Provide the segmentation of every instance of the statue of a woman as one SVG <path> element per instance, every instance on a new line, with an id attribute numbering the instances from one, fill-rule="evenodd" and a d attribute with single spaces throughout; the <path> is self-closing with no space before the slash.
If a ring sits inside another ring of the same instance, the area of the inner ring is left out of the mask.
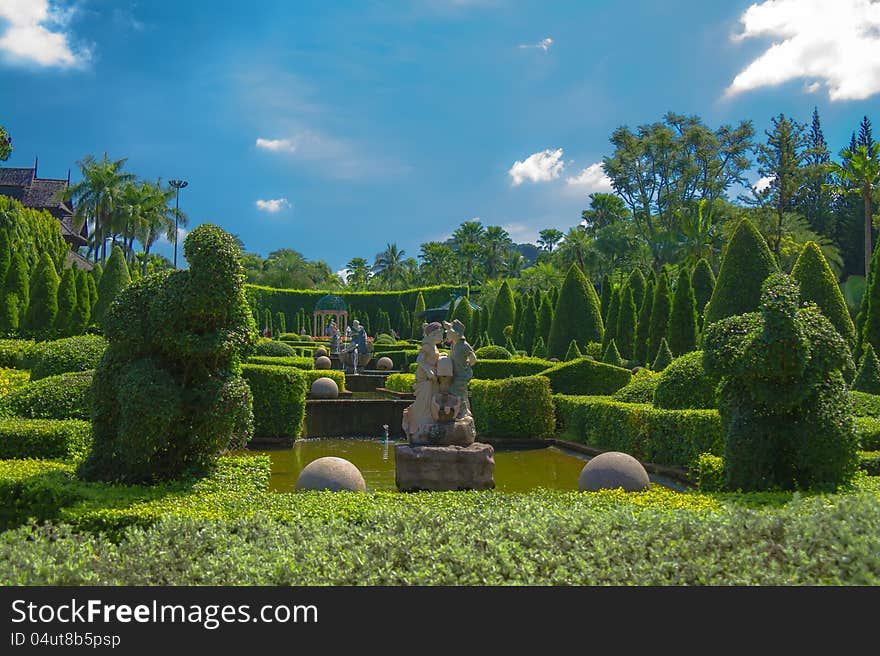
<path id="1" fill-rule="evenodd" d="M 458 415 L 460 417 L 470 413 L 468 398 L 468 385 L 473 375 L 472 365 L 478 360 L 471 345 L 467 342 L 464 332 L 465 328 L 460 320 L 456 319 L 451 323 L 443 321 L 446 332 L 446 338 L 450 343 L 450 357 L 453 367 L 453 381 L 450 387 L 450 392 L 458 397 L 461 402 Z"/>
<path id="2" fill-rule="evenodd" d="M 438 322 L 433 322 L 429 324 L 423 324 L 423 338 L 421 348 L 416 360 L 417 364 L 414 387 L 415 397 L 414 403 L 404 410 L 403 419 L 403 428 L 408 437 L 419 432 L 422 427 L 433 422 L 431 411 L 431 401 L 437 389 L 437 375 L 436 368 L 440 355 L 437 347 L 443 340 L 444 335 L 442 325 Z"/>

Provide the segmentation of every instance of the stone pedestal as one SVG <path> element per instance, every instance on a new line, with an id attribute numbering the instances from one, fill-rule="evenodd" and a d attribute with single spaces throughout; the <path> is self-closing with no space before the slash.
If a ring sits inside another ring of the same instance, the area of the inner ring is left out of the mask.
<path id="1" fill-rule="evenodd" d="M 488 444 L 475 442 L 467 446 L 420 446 L 408 444 L 400 444 L 395 446 L 396 485 L 400 491 L 421 491 L 479 490 L 494 489 L 494 448 Z"/>
<path id="2" fill-rule="evenodd" d="M 420 431 L 410 436 L 410 444 L 414 446 L 448 446 L 452 445 L 469 446 L 475 442 L 476 430 L 472 416 L 468 415 L 457 420 L 443 423 L 437 423 L 424 426 Z"/>

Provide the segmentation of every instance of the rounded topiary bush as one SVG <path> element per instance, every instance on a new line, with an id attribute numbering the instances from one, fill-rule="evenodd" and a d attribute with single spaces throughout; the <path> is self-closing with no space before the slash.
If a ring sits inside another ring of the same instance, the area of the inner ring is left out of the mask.
<path id="1" fill-rule="evenodd" d="M 31 369 L 31 380 L 36 380 L 55 375 L 71 372 L 95 369 L 107 347 L 107 342 L 103 337 L 95 335 L 83 335 L 47 342 L 39 342 L 28 348 L 25 359 L 25 367 Z"/>
<path id="2" fill-rule="evenodd" d="M 662 372 L 657 383 L 653 399 L 654 405 L 659 408 L 670 409 L 712 409 L 718 407 L 717 380 L 706 374 L 703 365 L 703 351 L 695 351 L 674 359 Z"/>
<path id="3" fill-rule="evenodd" d="M 288 357 L 295 356 L 296 352 L 290 345 L 283 342 L 269 339 L 263 339 L 257 345 L 254 354 L 258 356 L 279 357 Z"/>
<path id="4" fill-rule="evenodd" d="M 613 393 L 612 398 L 617 401 L 628 403 L 652 403 L 655 391 L 660 380 L 661 375 L 646 369 L 640 369 L 627 384 Z"/>
<path id="5" fill-rule="evenodd" d="M 395 345 L 397 342 L 394 337 L 386 333 L 380 333 L 374 340 L 374 345 Z"/>
<path id="6" fill-rule="evenodd" d="M 44 378 L 19 387 L 0 399 L 0 416 L 42 419 L 89 419 L 92 402 L 93 371 L 67 373 Z"/>
<path id="7" fill-rule="evenodd" d="M 475 351 L 477 358 L 482 359 L 500 360 L 501 359 L 510 359 L 511 355 L 509 351 L 503 347 L 489 345 L 491 346 L 485 346 L 480 348 Z"/>

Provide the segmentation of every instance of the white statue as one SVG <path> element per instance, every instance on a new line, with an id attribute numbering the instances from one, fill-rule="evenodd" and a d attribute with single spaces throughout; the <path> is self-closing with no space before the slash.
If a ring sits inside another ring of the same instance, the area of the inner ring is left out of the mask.
<path id="1" fill-rule="evenodd" d="M 443 326 L 438 322 L 433 322 L 429 324 L 423 324 L 423 338 L 421 348 L 416 360 L 417 364 L 414 387 L 415 397 L 414 403 L 404 410 L 402 423 L 405 434 L 410 437 L 418 433 L 425 427 L 434 422 L 431 410 L 432 399 L 438 388 L 437 365 L 440 359 L 440 355 L 437 345 L 443 341 L 444 335 Z"/>

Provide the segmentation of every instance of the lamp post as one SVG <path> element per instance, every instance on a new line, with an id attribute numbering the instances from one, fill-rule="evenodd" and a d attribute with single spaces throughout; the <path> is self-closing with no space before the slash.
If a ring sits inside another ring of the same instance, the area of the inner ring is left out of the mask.
<path id="1" fill-rule="evenodd" d="M 176 203 L 175 222 L 174 245 L 174 256 L 173 263 L 175 270 L 177 267 L 177 252 L 178 232 L 179 210 L 179 197 L 180 189 L 188 186 L 188 182 L 184 180 L 175 180 L 177 179 L 169 181 L 170 186 L 176 189 Z"/>

